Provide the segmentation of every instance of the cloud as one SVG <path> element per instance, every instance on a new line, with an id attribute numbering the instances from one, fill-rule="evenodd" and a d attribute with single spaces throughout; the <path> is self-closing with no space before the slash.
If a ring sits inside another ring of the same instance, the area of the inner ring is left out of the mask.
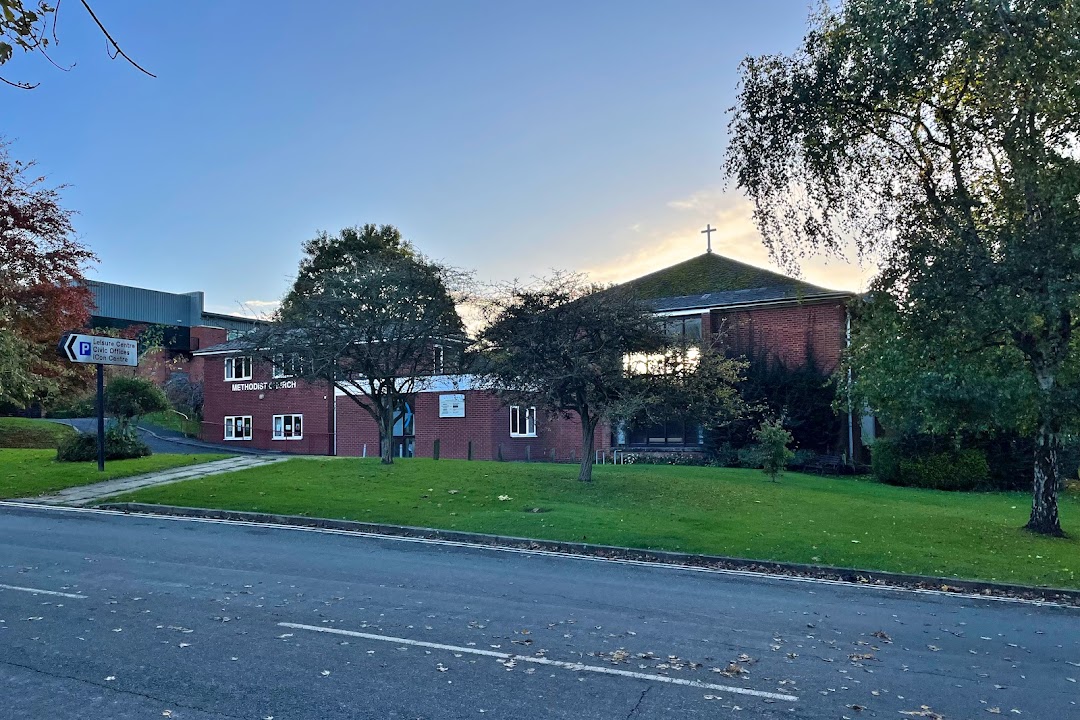
<path id="1" fill-rule="evenodd" d="M 717 230 L 711 235 L 713 252 L 747 263 L 779 272 L 784 272 L 771 258 L 753 222 L 751 203 L 740 195 L 715 188 L 705 188 L 684 198 L 668 201 L 663 209 L 658 208 L 650 222 L 637 222 L 618 236 L 618 241 L 626 250 L 603 263 L 585 269 L 592 279 L 601 282 L 622 282 L 669 266 L 703 253 L 706 249 L 706 239 L 700 231 L 709 223 Z M 817 257 L 806 260 L 801 267 L 803 279 L 828 288 L 858 291 L 864 289 L 877 268 L 842 259 Z M 847 255 L 854 258 L 854 247 Z"/>
<path id="2" fill-rule="evenodd" d="M 274 313 L 280 305 L 280 300 L 261 300 L 256 299 L 252 300 L 238 301 L 234 306 L 213 306 L 206 308 L 211 312 L 234 315 L 259 319 L 265 319 Z"/>

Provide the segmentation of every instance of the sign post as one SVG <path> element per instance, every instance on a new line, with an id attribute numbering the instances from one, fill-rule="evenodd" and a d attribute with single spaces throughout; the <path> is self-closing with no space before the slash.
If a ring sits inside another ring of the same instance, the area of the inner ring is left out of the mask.
<path id="1" fill-rule="evenodd" d="M 138 363 L 138 341 L 101 336 L 67 333 L 60 338 L 57 350 L 59 355 L 71 362 L 96 364 L 97 409 L 97 462 L 99 471 L 104 471 L 105 451 L 104 389 L 103 365 L 116 365 L 136 367 Z"/>

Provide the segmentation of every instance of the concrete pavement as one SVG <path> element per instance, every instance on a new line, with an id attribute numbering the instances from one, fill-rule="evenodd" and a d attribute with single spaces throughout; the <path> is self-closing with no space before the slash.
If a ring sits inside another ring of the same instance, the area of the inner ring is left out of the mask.
<path id="1" fill-rule="evenodd" d="M 1080 714 L 1080 612 L 1051 607 L 790 580 L 743 577 L 344 534 L 0 504 L 0 717 L 217 718 L 860 718 L 975 718 L 993 715 L 1051 720 Z"/>
<path id="2" fill-rule="evenodd" d="M 230 457 L 216 461 L 195 464 L 147 474 L 110 480 L 92 484 L 68 488 L 53 494 L 33 498 L 33 502 L 56 505 L 85 506 L 116 495 L 148 487 L 168 484 L 251 468 L 283 461 L 288 458 L 263 456 Z"/>

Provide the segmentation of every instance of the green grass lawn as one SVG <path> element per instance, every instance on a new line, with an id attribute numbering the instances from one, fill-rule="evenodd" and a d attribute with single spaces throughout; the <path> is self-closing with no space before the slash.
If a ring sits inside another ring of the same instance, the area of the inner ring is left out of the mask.
<path id="1" fill-rule="evenodd" d="M 30 497 L 63 489 L 118 478 L 136 475 L 225 458 L 228 454 L 202 454 L 198 455 L 160 454 L 138 459 L 106 461 L 105 472 L 98 472 L 96 462 L 57 463 L 55 450 L 19 449 L 2 449 L 0 453 L 0 498 L 17 498 Z"/>
<path id="2" fill-rule="evenodd" d="M 69 426 L 44 420 L 34 419 L 3 417 L 0 421 L 0 448 L 57 448 L 62 440 L 75 434 L 75 430 Z"/>
<path id="3" fill-rule="evenodd" d="M 575 466 L 415 459 L 384 467 L 373 459 L 298 459 L 254 469 L 138 491 L 114 500 L 316 516 L 542 538 L 944 576 L 1080 589 L 1080 501 L 1075 494 L 1063 498 L 1061 510 L 1069 540 L 1036 537 L 1020 529 L 1027 519 L 1030 500 L 1025 494 L 965 494 L 892 487 L 854 478 L 829 478 L 791 473 L 774 485 L 760 471 L 668 466 L 599 466 L 592 485 L 577 483 Z"/>
<path id="4" fill-rule="evenodd" d="M 151 429 L 158 428 L 180 432 L 189 437 L 195 438 L 199 437 L 201 426 L 201 421 L 187 419 L 172 410 L 145 415 L 140 420 L 140 424 L 150 427 Z"/>

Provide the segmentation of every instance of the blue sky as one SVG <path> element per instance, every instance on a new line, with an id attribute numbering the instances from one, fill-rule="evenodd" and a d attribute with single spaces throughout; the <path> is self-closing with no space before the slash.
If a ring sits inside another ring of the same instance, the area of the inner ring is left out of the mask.
<path id="1" fill-rule="evenodd" d="M 36 57 L 17 57 L 3 68 L 5 77 L 42 83 L 31 93 L 0 87 L 1 129 L 19 158 L 35 158 L 52 183 L 66 183 L 65 204 L 78 211 L 79 236 L 101 257 L 92 278 L 172 291 L 206 290 L 208 307 L 223 312 L 260 311 L 283 294 L 295 271 L 302 241 L 316 232 L 364 222 L 394 223 L 424 252 L 492 281 L 531 277 L 554 268 L 589 271 L 597 280 L 622 280 L 702 252 L 706 221 L 722 229 L 713 242 L 719 252 L 765 266 L 769 259 L 749 222 L 746 202 L 725 188 L 721 164 L 727 118 L 742 56 L 795 49 L 806 25 L 807 0 L 536 1 L 234 2 L 136 3 L 96 0 L 94 9 L 127 53 L 159 76 L 154 80 L 106 54 L 104 42 L 80 6 L 62 4 L 54 60 L 76 67 L 63 73 Z M 806 278 L 826 286 L 859 289 L 868 269 L 814 260 L 803 268 Z"/>

